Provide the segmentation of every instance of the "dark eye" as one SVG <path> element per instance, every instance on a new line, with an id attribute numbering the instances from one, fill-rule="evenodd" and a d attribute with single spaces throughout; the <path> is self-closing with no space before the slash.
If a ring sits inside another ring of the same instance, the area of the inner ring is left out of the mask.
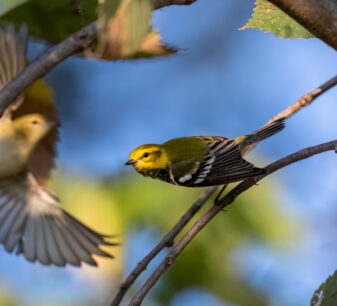
<path id="1" fill-rule="evenodd" d="M 35 120 L 31 122 L 33 123 L 32 124 L 36 125 L 37 123 L 38 125 L 38 121 L 36 120 Z"/>
<path id="2" fill-rule="evenodd" d="M 149 156 L 149 152 L 148 154 L 147 152 L 143 154 L 143 158 L 144 156 L 145 158 Z"/>

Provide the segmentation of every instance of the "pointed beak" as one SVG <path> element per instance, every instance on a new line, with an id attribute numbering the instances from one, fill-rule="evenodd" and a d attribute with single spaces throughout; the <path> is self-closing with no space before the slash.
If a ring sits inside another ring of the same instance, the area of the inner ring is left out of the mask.
<path id="1" fill-rule="evenodd" d="M 126 165 L 131 165 L 136 163 L 138 161 L 132 159 L 128 160 L 125 164 Z"/>

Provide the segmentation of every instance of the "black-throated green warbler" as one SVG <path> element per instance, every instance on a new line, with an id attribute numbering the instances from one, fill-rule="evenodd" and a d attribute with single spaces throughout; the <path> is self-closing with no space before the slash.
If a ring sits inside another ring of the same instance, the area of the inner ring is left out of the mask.
<path id="1" fill-rule="evenodd" d="M 261 129 L 249 135 L 236 138 L 231 140 L 220 136 L 207 136 L 183 137 L 170 140 L 162 144 L 148 144 L 140 146 L 133 150 L 126 165 L 132 165 L 138 173 L 173 184 L 190 187 L 195 187 L 225 185 L 229 183 L 238 181 L 264 173 L 263 169 L 255 167 L 254 165 L 243 158 L 257 143 L 281 131 L 284 127 L 284 122 L 285 118 L 281 118 L 267 125 Z"/>
<path id="2" fill-rule="evenodd" d="M 98 247 L 101 245 L 111 245 L 106 241 L 106 237 L 92 230 L 70 215 L 59 206 L 59 200 L 37 182 L 29 163 L 34 151 L 55 124 L 51 122 L 43 115 L 35 113 L 17 117 L 16 111 L 22 103 L 26 103 L 26 96 L 22 95 L 8 108 L 0 119 L 0 242 L 9 253 L 16 250 L 17 254 L 23 254 L 27 260 L 33 262 L 37 261 L 45 265 L 53 264 L 59 266 L 64 266 L 68 264 L 79 266 L 83 262 L 93 265 L 97 265 L 91 254 L 95 254 L 107 257 L 112 257 Z M 0 29 L 0 90 L 25 67 L 25 52 L 28 38 L 26 29 L 23 27 L 17 32 L 12 24 L 4 29 Z M 52 150 L 47 142 L 48 147 L 42 147 L 40 151 L 35 151 L 36 157 L 34 165 L 39 167 L 44 163 L 43 150 Z M 35 112 L 42 109 L 32 105 L 26 105 L 25 113 L 33 108 Z"/>

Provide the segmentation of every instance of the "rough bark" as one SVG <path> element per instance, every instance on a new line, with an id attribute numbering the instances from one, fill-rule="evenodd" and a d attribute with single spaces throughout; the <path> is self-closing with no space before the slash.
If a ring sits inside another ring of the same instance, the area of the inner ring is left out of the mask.
<path id="1" fill-rule="evenodd" d="M 313 34 L 337 51 L 337 0 L 267 0 L 281 9 L 294 19 Z"/>

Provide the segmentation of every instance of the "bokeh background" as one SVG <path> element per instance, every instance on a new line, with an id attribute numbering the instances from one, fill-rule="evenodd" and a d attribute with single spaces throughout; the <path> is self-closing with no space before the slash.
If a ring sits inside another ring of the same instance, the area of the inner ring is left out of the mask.
<path id="1" fill-rule="evenodd" d="M 50 185 L 70 212 L 100 231 L 116 234 L 122 245 L 111 249 L 116 260 L 98 260 L 100 268 L 56 268 L 27 263 L 23 258 L 8 254 L 0 248 L 0 305 L 107 305 L 124 277 L 177 221 L 203 190 L 181 188 L 141 177 L 124 165 L 130 151 L 142 143 L 160 143 L 174 137 L 196 135 L 219 135 L 234 137 L 248 133 L 260 127 L 274 115 L 336 74 L 337 58 L 333 50 L 317 39 L 283 40 L 257 30 L 237 31 L 252 15 L 253 1 L 198 0 L 192 6 L 168 7 L 154 13 L 153 26 L 160 30 L 165 42 L 179 48 L 179 52 L 173 56 L 148 60 L 109 62 L 73 57 L 62 63 L 47 75 L 46 80 L 53 89 L 61 120 L 58 165 Z M 217 216 L 191 243 L 148 296 L 143 305 L 197 306 L 246 305 L 298 306 L 308 305 L 314 291 L 337 267 L 337 165 L 336 154 L 328 152 L 290 166 L 270 176 L 242 196 L 224 213 Z M 248 159 L 262 166 L 302 148 L 335 139 L 337 134 L 337 89 L 333 88 L 289 120 L 284 131 L 259 145 Z M 30 44 L 29 56 L 32 60 L 47 47 L 35 41 Z M 166 253 L 162 252 L 131 290 L 131 295 Z"/>

